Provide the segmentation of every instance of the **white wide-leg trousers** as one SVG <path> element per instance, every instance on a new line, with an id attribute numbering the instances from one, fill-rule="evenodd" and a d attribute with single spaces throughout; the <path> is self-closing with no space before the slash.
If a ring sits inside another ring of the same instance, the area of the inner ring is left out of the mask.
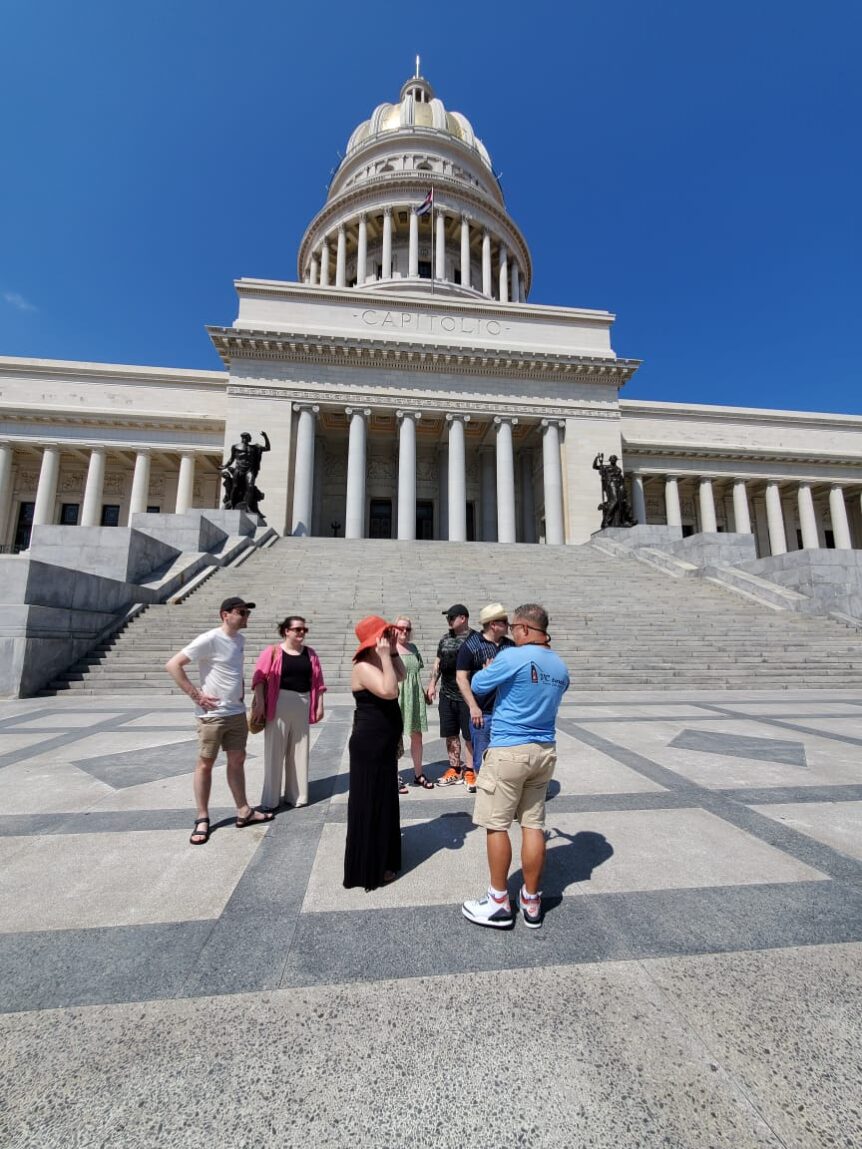
<path id="1" fill-rule="evenodd" d="M 309 695 L 281 689 L 278 696 L 275 718 L 266 724 L 264 734 L 264 780 L 260 806 L 271 808 L 277 807 L 282 799 L 282 779 L 284 779 L 284 801 L 293 805 L 308 803 L 309 716 Z"/>

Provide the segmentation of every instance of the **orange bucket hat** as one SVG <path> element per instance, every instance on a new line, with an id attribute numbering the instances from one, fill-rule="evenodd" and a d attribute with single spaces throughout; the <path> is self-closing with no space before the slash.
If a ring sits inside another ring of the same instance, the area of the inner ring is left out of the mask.
<path id="1" fill-rule="evenodd" d="M 353 657 L 354 662 L 362 651 L 375 647 L 379 638 L 391 624 L 380 616 L 369 616 L 360 620 L 355 627 L 355 632 L 360 644 Z"/>

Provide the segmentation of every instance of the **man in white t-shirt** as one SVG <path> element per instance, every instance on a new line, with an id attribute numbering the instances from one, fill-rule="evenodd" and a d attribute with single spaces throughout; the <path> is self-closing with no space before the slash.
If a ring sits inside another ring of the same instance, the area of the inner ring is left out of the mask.
<path id="1" fill-rule="evenodd" d="M 197 806 L 197 816 L 190 840 L 191 845 L 203 845 L 209 840 L 210 831 L 208 808 L 212 782 L 212 770 L 220 749 L 224 749 L 227 759 L 227 780 L 237 808 L 236 827 L 271 821 L 274 814 L 252 809 L 247 801 L 244 769 L 248 731 L 244 694 L 243 664 L 245 639 L 241 632 L 247 627 L 248 617 L 255 605 L 236 596 L 223 601 L 220 610 L 221 625 L 198 636 L 166 663 L 166 669 L 176 683 L 196 704 L 199 755 L 194 775 L 194 790 Z M 187 677 L 185 667 L 193 661 L 198 663 L 201 686 L 197 688 Z"/>

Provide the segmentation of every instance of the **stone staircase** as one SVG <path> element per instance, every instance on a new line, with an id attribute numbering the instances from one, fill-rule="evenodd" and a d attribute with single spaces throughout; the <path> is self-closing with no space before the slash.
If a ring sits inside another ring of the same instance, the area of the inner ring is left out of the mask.
<path id="1" fill-rule="evenodd" d="M 446 624 L 440 611 L 461 600 L 469 606 L 476 624 L 481 606 L 498 599 L 510 609 L 524 601 L 539 601 L 549 609 L 553 647 L 569 665 L 575 689 L 769 689 L 862 687 L 862 635 L 836 621 L 769 610 L 700 579 L 674 579 L 629 557 L 614 557 L 589 544 L 577 547 L 283 538 L 236 569 L 221 569 L 180 605 L 150 606 L 42 693 L 69 691 L 100 695 L 172 692 L 163 663 L 195 635 L 218 624 L 218 605 L 227 595 L 238 594 L 258 604 L 246 633 L 248 680 L 256 656 L 266 644 L 277 640 L 276 623 L 289 612 L 305 615 L 311 627 L 308 641 L 319 653 L 330 690 L 348 690 L 355 622 L 364 615 L 377 612 L 392 620 L 400 612 L 413 617 L 415 642 L 429 665 Z"/>

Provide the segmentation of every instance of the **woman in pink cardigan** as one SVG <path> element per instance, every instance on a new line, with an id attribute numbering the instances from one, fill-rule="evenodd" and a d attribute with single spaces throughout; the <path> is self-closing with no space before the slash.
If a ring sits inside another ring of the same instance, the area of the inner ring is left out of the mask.
<path id="1" fill-rule="evenodd" d="M 324 714 L 323 695 L 326 689 L 318 655 L 303 643 L 309 628 L 302 616 L 288 615 L 277 628 L 283 643 L 266 648 L 258 658 L 252 682 L 254 694 L 252 716 L 258 720 L 265 716 L 264 745 L 264 782 L 260 805 L 269 810 L 275 809 L 282 801 L 282 778 L 284 778 L 284 803 L 290 806 L 303 807 L 308 804 L 309 725 L 320 722 Z"/>

